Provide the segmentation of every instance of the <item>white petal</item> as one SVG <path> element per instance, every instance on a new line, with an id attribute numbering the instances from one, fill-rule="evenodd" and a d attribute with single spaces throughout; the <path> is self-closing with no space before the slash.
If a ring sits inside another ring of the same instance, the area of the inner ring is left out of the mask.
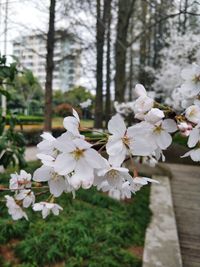
<path id="1" fill-rule="evenodd" d="M 79 121 L 74 117 L 70 116 L 65 118 L 64 118 L 63 122 L 64 128 L 73 134 L 73 135 L 78 136 L 80 135 L 79 130 Z"/>
<path id="2" fill-rule="evenodd" d="M 113 155 L 109 155 L 109 160 L 108 158 L 109 163 L 113 166 L 121 166 L 121 165 L 125 159 L 126 155 L 126 149 L 123 149 L 121 153 Z"/>
<path id="3" fill-rule="evenodd" d="M 123 137 L 126 131 L 126 126 L 122 117 L 118 114 L 117 114 L 111 118 L 108 123 L 108 130 L 111 134 L 119 136 L 119 137 Z"/>
<path id="4" fill-rule="evenodd" d="M 110 137 L 106 145 L 106 150 L 109 155 L 116 155 L 121 153 L 124 148 L 124 145 L 121 139 L 114 140 L 111 138 Z"/>
<path id="5" fill-rule="evenodd" d="M 188 140 L 188 143 L 187 143 L 189 147 L 194 147 L 196 145 L 200 138 L 200 129 L 196 128 L 194 128 L 190 133 Z"/>
<path id="6" fill-rule="evenodd" d="M 166 149 L 172 142 L 172 138 L 170 134 L 165 131 L 161 131 L 159 134 L 155 134 L 157 145 L 162 149 Z"/>
<path id="7" fill-rule="evenodd" d="M 88 165 L 86 160 L 84 158 L 80 158 L 77 162 L 75 169 L 75 173 L 80 175 L 82 177 L 94 177 L 94 173 L 93 168 Z"/>
<path id="8" fill-rule="evenodd" d="M 186 68 L 182 70 L 181 75 L 184 80 L 189 80 L 193 77 L 194 73 L 194 72 L 193 68 L 189 67 L 191 68 Z"/>
<path id="9" fill-rule="evenodd" d="M 136 84 L 135 89 L 135 94 L 138 96 L 147 95 L 147 92 L 145 88 L 142 84 Z"/>
<path id="10" fill-rule="evenodd" d="M 80 122 L 80 119 L 78 114 L 76 110 L 74 109 L 72 109 L 73 116 L 77 119 L 78 122 Z"/>
<path id="11" fill-rule="evenodd" d="M 52 135 L 52 134 L 48 132 L 45 132 L 40 136 L 44 139 L 50 141 L 54 141 L 55 139 Z"/>
<path id="12" fill-rule="evenodd" d="M 191 151 L 186 152 L 183 156 L 182 154 L 181 158 L 187 157 L 191 155 Z"/>
<path id="13" fill-rule="evenodd" d="M 75 150 L 75 146 L 73 142 L 70 140 L 65 140 L 57 139 L 55 142 L 55 149 L 56 147 L 59 151 L 63 152 L 67 152 L 69 153 Z"/>
<path id="14" fill-rule="evenodd" d="M 41 211 L 43 209 L 43 205 L 40 203 L 35 203 L 33 206 L 33 210 L 36 211 Z"/>
<path id="15" fill-rule="evenodd" d="M 72 155 L 68 153 L 61 153 L 63 154 L 59 154 L 56 159 L 55 162 L 54 168 L 57 173 L 61 175 L 65 175 L 71 173 L 74 169 L 76 165 L 76 162 Z"/>
<path id="16" fill-rule="evenodd" d="M 133 140 L 133 143 L 132 141 L 130 147 L 132 155 L 139 156 L 147 156 L 153 152 L 154 148 L 153 144 L 154 144 L 151 140 L 151 142 L 146 141 L 149 139 L 136 138 L 138 139 Z"/>
<path id="17" fill-rule="evenodd" d="M 193 150 L 192 150 L 190 155 L 192 160 L 196 162 L 200 161 L 200 149 L 195 149 Z"/>
<path id="18" fill-rule="evenodd" d="M 44 166 L 42 166 L 35 171 L 33 175 L 33 180 L 39 182 L 44 182 L 50 180 L 51 178 L 52 173 L 54 172 L 52 167 L 46 166 L 42 165 Z"/>
<path id="19" fill-rule="evenodd" d="M 45 205 L 42 210 L 42 216 L 44 220 L 50 213 L 50 211 Z"/>
<path id="20" fill-rule="evenodd" d="M 86 150 L 84 154 L 85 156 L 85 158 L 88 164 L 93 168 L 97 168 L 97 169 L 101 168 L 105 168 L 106 167 L 105 160 L 97 151 L 91 148 L 91 149 Z"/>
<path id="21" fill-rule="evenodd" d="M 77 138 L 73 140 L 73 142 L 77 148 L 82 149 L 87 149 L 91 147 L 92 145 L 86 141 L 82 139 L 78 138 Z"/>
<path id="22" fill-rule="evenodd" d="M 174 120 L 170 119 L 165 119 L 164 121 L 163 119 L 162 126 L 167 132 L 172 133 L 176 131 L 177 131 L 177 126 Z"/>
<path id="23" fill-rule="evenodd" d="M 65 181 L 63 177 L 59 177 L 49 180 L 48 184 L 49 184 L 50 193 L 54 195 L 55 197 L 59 197 L 63 192 L 66 188 L 66 186 Z"/>

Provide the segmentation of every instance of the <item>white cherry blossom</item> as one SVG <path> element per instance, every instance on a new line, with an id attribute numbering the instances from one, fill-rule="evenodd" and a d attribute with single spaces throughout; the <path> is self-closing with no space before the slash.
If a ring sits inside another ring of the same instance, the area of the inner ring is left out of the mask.
<path id="1" fill-rule="evenodd" d="M 135 93 L 137 97 L 143 96 L 147 96 L 147 92 L 145 88 L 142 84 L 136 84 L 134 92 Z"/>
<path id="2" fill-rule="evenodd" d="M 20 174 L 14 173 L 16 174 L 11 174 L 11 178 L 9 182 L 9 188 L 12 190 L 18 190 L 26 188 L 30 188 L 31 186 L 31 174 L 30 174 L 23 170 L 22 171 L 21 169 Z"/>
<path id="3" fill-rule="evenodd" d="M 196 95 L 200 93 L 200 66 L 194 63 L 191 67 L 182 70 L 181 76 L 185 81 L 181 87 L 181 88 L 184 92 L 186 90 L 191 97 Z"/>
<path id="4" fill-rule="evenodd" d="M 134 103 L 133 109 L 135 114 L 135 118 L 142 120 L 144 117 L 145 113 L 146 113 L 153 108 L 154 102 L 155 101 L 151 98 L 145 95 L 141 95 Z"/>
<path id="5" fill-rule="evenodd" d="M 142 186 L 143 187 L 145 185 L 146 185 L 151 182 L 152 183 L 159 183 L 158 181 L 150 178 L 144 177 L 134 177 L 133 182 L 131 185 L 132 187 L 132 192 L 134 193 L 140 190 Z"/>
<path id="6" fill-rule="evenodd" d="M 20 190 L 20 192 L 19 193 L 15 195 L 15 199 L 23 202 L 22 203 L 22 204 L 24 208 L 28 208 L 30 205 L 34 204 L 35 200 L 35 196 L 33 192 L 29 189 L 27 190 Z"/>
<path id="7" fill-rule="evenodd" d="M 52 155 L 54 154 L 54 143 L 56 139 L 57 138 L 55 138 L 48 132 L 44 132 L 41 136 L 43 139 L 44 140 L 40 142 L 37 146 L 38 150 L 39 148 L 40 153 L 44 153 L 42 152 Z"/>
<path id="8" fill-rule="evenodd" d="M 74 109 L 72 110 L 73 116 L 69 116 L 65 118 L 64 118 L 63 122 L 64 128 L 68 131 L 73 135 L 76 137 L 80 137 L 79 129 L 80 125 L 80 119 L 78 114 Z"/>
<path id="9" fill-rule="evenodd" d="M 153 108 L 144 116 L 144 120 L 150 123 L 154 124 L 156 123 L 165 117 L 164 112 L 161 110 L 157 108 Z"/>
<path id="10" fill-rule="evenodd" d="M 44 220 L 50 213 L 51 212 L 55 215 L 57 216 L 62 209 L 63 211 L 63 209 L 60 205 L 53 203 L 45 202 L 41 202 L 39 203 L 35 203 L 33 206 L 33 210 L 36 211 L 42 211 L 42 216 Z"/>
<path id="11" fill-rule="evenodd" d="M 192 127 L 191 123 L 189 123 L 185 121 L 183 122 L 178 123 L 178 124 L 177 126 L 180 131 L 180 133 L 184 136 L 189 136 L 191 131 L 192 131 L 193 127 Z"/>
<path id="12" fill-rule="evenodd" d="M 188 147 L 191 147 L 189 148 L 196 146 L 196 145 L 200 140 L 200 125 L 198 125 L 194 128 L 193 128 L 189 135 L 188 141 L 187 145 L 188 143 Z"/>
<path id="13" fill-rule="evenodd" d="M 13 220 L 18 220 L 24 218 L 27 220 L 28 220 L 27 214 L 23 211 L 23 210 L 16 202 L 14 198 L 8 195 L 5 196 L 6 200 L 6 205 L 8 209 L 8 213 L 11 215 Z"/>
<path id="14" fill-rule="evenodd" d="M 186 109 L 185 116 L 189 121 L 194 123 L 196 124 L 200 122 L 200 107 L 197 105 L 193 105 L 191 106 Z"/>
<path id="15" fill-rule="evenodd" d="M 155 125 L 151 126 L 150 125 L 151 131 L 151 135 L 152 141 L 154 141 L 157 147 L 161 149 L 162 150 L 167 148 L 172 142 L 172 138 L 170 134 L 171 133 L 175 132 L 177 130 L 177 126 L 174 120 L 170 119 L 166 119 L 158 122 Z"/>
<path id="16" fill-rule="evenodd" d="M 182 158 L 190 156 L 193 161 L 198 162 L 200 161 L 200 147 L 198 148 L 196 148 L 189 151 L 182 156 L 180 157 Z"/>
<path id="17" fill-rule="evenodd" d="M 123 162 L 128 151 L 129 151 L 133 154 L 131 155 L 145 156 L 149 155 L 154 149 L 154 148 L 150 142 L 148 142 L 148 137 L 145 133 L 146 131 L 142 124 L 138 124 L 130 127 L 127 130 L 123 119 L 122 118 L 119 114 L 116 114 L 116 115 L 112 117 L 108 124 L 108 128 L 109 132 L 113 135 L 110 136 L 106 145 L 106 149 L 109 156 L 109 160 L 111 164 L 116 166 L 120 166 L 122 162 Z"/>
<path id="18" fill-rule="evenodd" d="M 75 139 L 70 142 L 66 142 L 64 143 L 60 142 L 56 147 L 62 152 L 57 157 L 55 161 L 54 169 L 58 174 L 63 175 L 71 174 L 70 183 L 76 190 L 81 186 L 84 188 L 88 188 L 92 185 L 94 178 L 94 169 L 99 169 L 105 167 L 105 162 L 102 156 L 95 150 L 91 147 L 92 145 L 85 141 L 81 139 Z"/>
<path id="19" fill-rule="evenodd" d="M 43 165 L 34 172 L 33 176 L 33 180 L 39 182 L 48 182 L 50 193 L 54 195 L 55 197 L 59 197 L 66 189 L 67 191 L 67 186 L 64 177 L 60 175 L 55 172 L 53 167 Z"/>
<path id="20" fill-rule="evenodd" d="M 87 99 L 87 100 L 81 103 L 80 104 L 81 108 L 88 108 L 90 105 L 91 107 L 92 101 L 91 99 Z"/>

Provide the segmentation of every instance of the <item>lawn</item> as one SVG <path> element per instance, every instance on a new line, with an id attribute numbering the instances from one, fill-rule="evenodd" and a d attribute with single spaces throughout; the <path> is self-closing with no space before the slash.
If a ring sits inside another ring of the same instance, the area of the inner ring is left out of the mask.
<path id="1" fill-rule="evenodd" d="M 23 125 L 23 129 L 26 130 L 36 129 L 41 130 L 44 128 L 44 123 L 42 122 L 36 122 L 38 123 L 29 124 L 31 123 L 27 124 L 21 124 Z M 52 124 L 53 128 L 63 128 L 63 118 L 59 117 L 55 117 L 54 119 L 53 117 Z M 92 120 L 81 120 L 81 126 L 84 128 L 92 128 L 94 123 L 94 121 Z M 16 129 L 21 130 L 21 126 L 17 124 Z"/>
<path id="2" fill-rule="evenodd" d="M 145 187 L 130 201 L 120 202 L 113 200 L 106 195 L 93 189 L 85 190 L 79 190 L 74 201 L 70 194 L 65 194 L 58 200 L 59 204 L 65 208 L 58 217 L 50 216 L 45 220 L 41 219 L 41 214 L 29 212 L 29 222 L 23 220 L 14 223 L 9 216 L 5 207 L 5 203 L 1 202 L 0 207 L 0 267 L 6 267 L 15 266 L 22 267 L 34 267 L 38 266 L 45 267 L 49 266 L 56 267 L 122 267 L 137 267 L 141 266 L 141 256 L 144 243 L 145 230 L 149 222 L 151 214 L 148 207 L 149 201 L 149 187 Z M 0 174 L 0 183 L 5 184 L 8 178 L 8 174 Z M 27 170 L 32 172 L 39 163 L 33 162 L 28 165 Z"/>

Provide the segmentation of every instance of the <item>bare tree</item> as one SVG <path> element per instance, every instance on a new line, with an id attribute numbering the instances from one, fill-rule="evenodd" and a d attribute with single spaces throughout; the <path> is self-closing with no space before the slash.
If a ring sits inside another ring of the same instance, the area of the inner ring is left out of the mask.
<path id="1" fill-rule="evenodd" d="M 136 0 L 118 0 L 118 15 L 117 32 L 116 37 L 115 58 L 116 69 L 115 80 L 115 97 L 116 101 L 123 102 L 124 100 L 125 91 L 126 87 L 126 64 L 127 42 L 127 36 L 130 18 L 133 12 L 135 1 Z"/>
<path id="2" fill-rule="evenodd" d="M 47 37 L 47 47 L 46 68 L 46 73 L 45 94 L 45 111 L 44 130 L 47 131 L 51 131 L 52 127 L 52 89 L 53 75 L 54 63 L 53 59 L 54 53 L 54 48 L 55 36 L 54 38 L 55 32 L 55 14 L 56 0 L 52 0 L 50 1 L 49 14 L 49 27 Z"/>
<path id="3" fill-rule="evenodd" d="M 107 47 L 106 54 L 106 97 L 105 110 L 105 114 L 106 126 L 110 118 L 111 114 L 111 100 L 110 89 L 111 79 L 110 75 L 111 69 L 111 57 L 110 53 L 111 47 L 111 2 L 110 0 L 108 7 L 107 6 L 108 10 L 107 29 L 107 38 L 106 49 Z"/>
<path id="4" fill-rule="evenodd" d="M 96 9 L 97 16 L 96 23 L 96 51 L 97 55 L 96 70 L 96 83 L 97 83 L 96 88 L 96 92 L 95 113 L 95 124 L 94 124 L 96 128 L 102 128 L 103 126 L 103 61 L 104 51 L 105 33 L 106 23 L 108 16 L 108 12 L 109 8 L 108 7 L 110 4 L 111 0 L 104 0 L 103 7 L 103 9 L 101 5 L 101 0 L 97 0 Z"/>

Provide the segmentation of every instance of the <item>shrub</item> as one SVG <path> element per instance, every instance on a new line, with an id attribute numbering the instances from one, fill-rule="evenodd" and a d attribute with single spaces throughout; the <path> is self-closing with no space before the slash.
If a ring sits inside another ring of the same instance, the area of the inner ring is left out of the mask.
<path id="1" fill-rule="evenodd" d="M 17 119 L 19 124 L 25 125 L 32 124 L 38 124 L 43 122 L 44 121 L 44 117 L 40 116 L 32 116 L 18 115 L 20 116 L 16 116 L 16 120 Z M 7 125 L 10 119 L 10 117 L 8 114 L 6 117 L 6 121 Z"/>
<path id="2" fill-rule="evenodd" d="M 54 110 L 55 114 L 62 117 L 69 116 L 72 114 L 72 105 L 66 103 L 62 103 L 62 104 L 56 106 Z M 76 108 L 76 112 L 77 111 L 80 116 L 81 114 L 81 110 L 78 108 Z"/>

